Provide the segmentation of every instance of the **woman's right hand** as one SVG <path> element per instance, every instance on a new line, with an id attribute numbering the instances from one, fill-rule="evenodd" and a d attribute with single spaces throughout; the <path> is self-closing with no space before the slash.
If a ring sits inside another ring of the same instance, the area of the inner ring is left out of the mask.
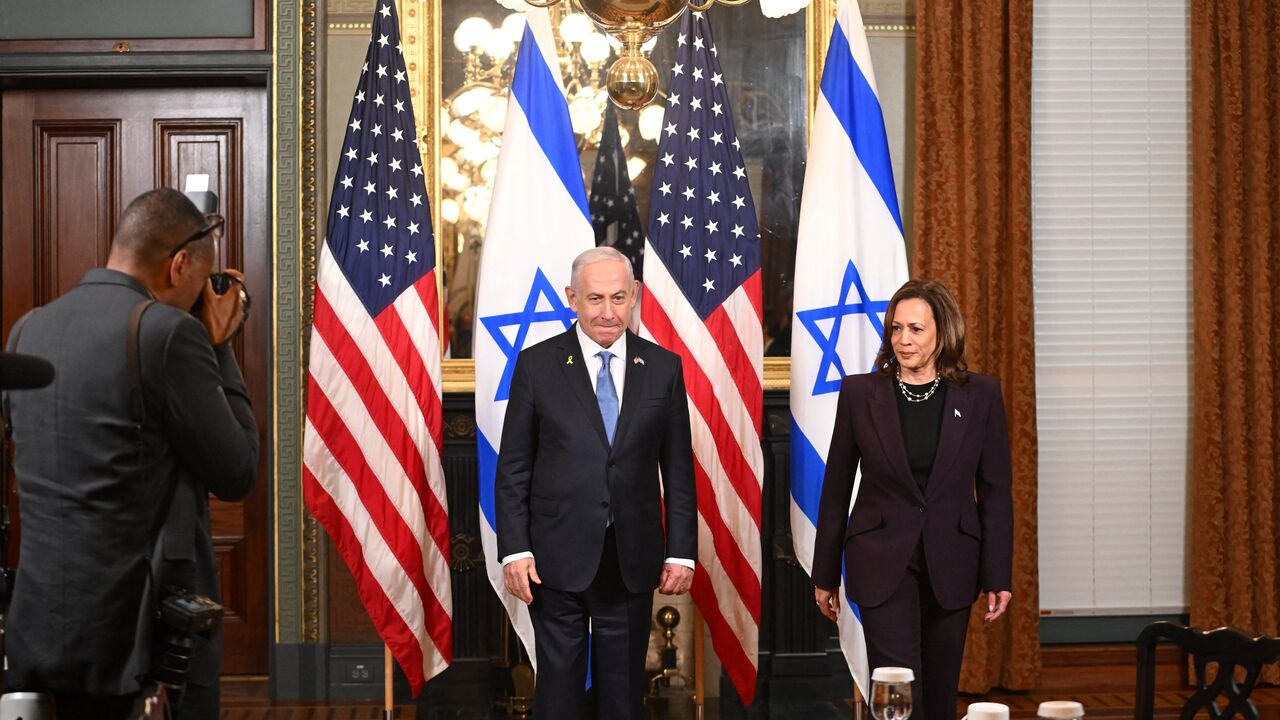
<path id="1" fill-rule="evenodd" d="M 819 588 L 815 588 L 815 599 L 820 611 L 825 617 L 834 622 L 837 621 L 840 605 L 838 590 L 830 590 Z"/>

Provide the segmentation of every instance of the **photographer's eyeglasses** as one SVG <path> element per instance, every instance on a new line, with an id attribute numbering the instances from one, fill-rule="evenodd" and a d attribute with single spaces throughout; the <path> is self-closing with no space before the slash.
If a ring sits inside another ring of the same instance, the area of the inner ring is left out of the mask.
<path id="1" fill-rule="evenodd" d="M 169 254 L 170 258 L 176 257 L 177 253 L 191 243 L 211 235 L 215 244 L 215 255 L 219 243 L 224 232 L 225 218 L 217 214 L 206 214 L 204 226 L 189 236 L 173 248 Z"/>

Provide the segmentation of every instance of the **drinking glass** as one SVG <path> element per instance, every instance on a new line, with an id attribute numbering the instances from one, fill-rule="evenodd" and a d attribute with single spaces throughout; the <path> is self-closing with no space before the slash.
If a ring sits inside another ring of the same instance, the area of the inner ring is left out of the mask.
<path id="1" fill-rule="evenodd" d="M 909 668 L 889 667 L 880 667 L 873 671 L 868 702 L 871 713 L 875 720 L 908 720 L 912 711 L 912 702 L 911 683 L 914 679 L 913 671 Z"/>

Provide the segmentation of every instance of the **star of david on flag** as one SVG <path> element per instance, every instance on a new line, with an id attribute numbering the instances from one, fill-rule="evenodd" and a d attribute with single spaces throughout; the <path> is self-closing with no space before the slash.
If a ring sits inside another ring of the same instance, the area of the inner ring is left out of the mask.
<path id="1" fill-rule="evenodd" d="M 517 356 L 525 346 L 531 330 L 538 323 L 559 322 L 562 330 L 567 330 L 576 318 L 575 314 L 561 299 L 561 292 L 552 286 L 542 268 L 538 267 L 527 298 L 521 311 L 480 317 L 481 322 L 490 337 L 503 353 L 505 362 L 494 401 L 503 401 L 509 398 L 510 386 Z M 508 338 L 505 329 L 513 326 L 517 328 L 513 337 Z"/>
<path id="2" fill-rule="evenodd" d="M 793 325 L 806 329 L 793 338 L 791 373 L 791 522 L 795 553 L 806 572 L 811 572 L 818 510 L 841 378 L 848 371 L 858 373 L 870 371 L 881 342 L 886 301 L 908 278 L 904 240 L 885 127 L 861 15 L 856 0 L 841 0 L 827 53 L 811 133 L 797 244 Z M 866 648 L 857 606 L 849 600 L 842 583 L 843 607 L 838 619 L 841 645 L 855 682 L 866 696 L 868 679 Z M 856 480 L 851 505 L 858 496 Z"/>
<path id="3" fill-rule="evenodd" d="M 563 288 L 569 285 L 572 260 L 595 244 L 581 169 L 561 77 L 548 10 L 529 7 L 508 99 L 507 113 L 477 282 L 475 349 L 477 441 L 481 535 L 488 577 L 531 659 L 536 660 L 533 632 L 526 605 L 506 592 L 497 544 L 494 487 L 504 417 L 516 358 L 521 350 L 568 329 L 575 315 L 563 304 Z"/>
<path id="4" fill-rule="evenodd" d="M 847 374 L 839 353 L 840 336 L 844 318 L 853 315 L 862 315 L 869 322 L 877 337 L 882 337 L 884 332 L 881 316 L 888 309 L 888 300 L 875 301 L 870 298 L 853 261 L 849 259 L 835 305 L 796 311 L 797 319 L 818 346 L 821 356 L 812 391 L 813 395 L 837 392 L 843 377 Z M 859 297 L 856 302 L 850 300 L 849 291 L 855 288 Z M 825 330 L 825 321 L 831 321 Z M 868 364 L 867 371 L 872 369 Z"/>

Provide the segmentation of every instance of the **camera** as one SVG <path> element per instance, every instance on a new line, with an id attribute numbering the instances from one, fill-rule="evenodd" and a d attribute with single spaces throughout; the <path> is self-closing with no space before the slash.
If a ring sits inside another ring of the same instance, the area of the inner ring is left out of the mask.
<path id="1" fill-rule="evenodd" d="M 209 280 L 215 294 L 222 295 L 226 293 L 237 281 L 233 276 L 225 272 L 218 272 L 210 275 Z"/>
<path id="2" fill-rule="evenodd" d="M 149 676 L 150 680 L 165 689 L 170 702 L 179 704 L 187 682 L 196 634 L 206 636 L 221 623 L 224 613 L 224 607 L 205 596 L 196 594 L 177 587 L 166 587 L 156 610 L 156 638 Z"/>
<path id="3" fill-rule="evenodd" d="M 240 328 L 248 321 L 252 300 L 246 288 L 242 282 L 227 272 L 215 272 L 210 275 L 209 279 L 213 292 L 219 296 L 224 295 L 233 288 L 238 287 L 242 300 L 242 320 Z M 190 312 L 200 318 L 204 305 L 204 298 L 202 294 L 195 302 Z M 236 334 L 241 330 L 237 329 Z"/>

